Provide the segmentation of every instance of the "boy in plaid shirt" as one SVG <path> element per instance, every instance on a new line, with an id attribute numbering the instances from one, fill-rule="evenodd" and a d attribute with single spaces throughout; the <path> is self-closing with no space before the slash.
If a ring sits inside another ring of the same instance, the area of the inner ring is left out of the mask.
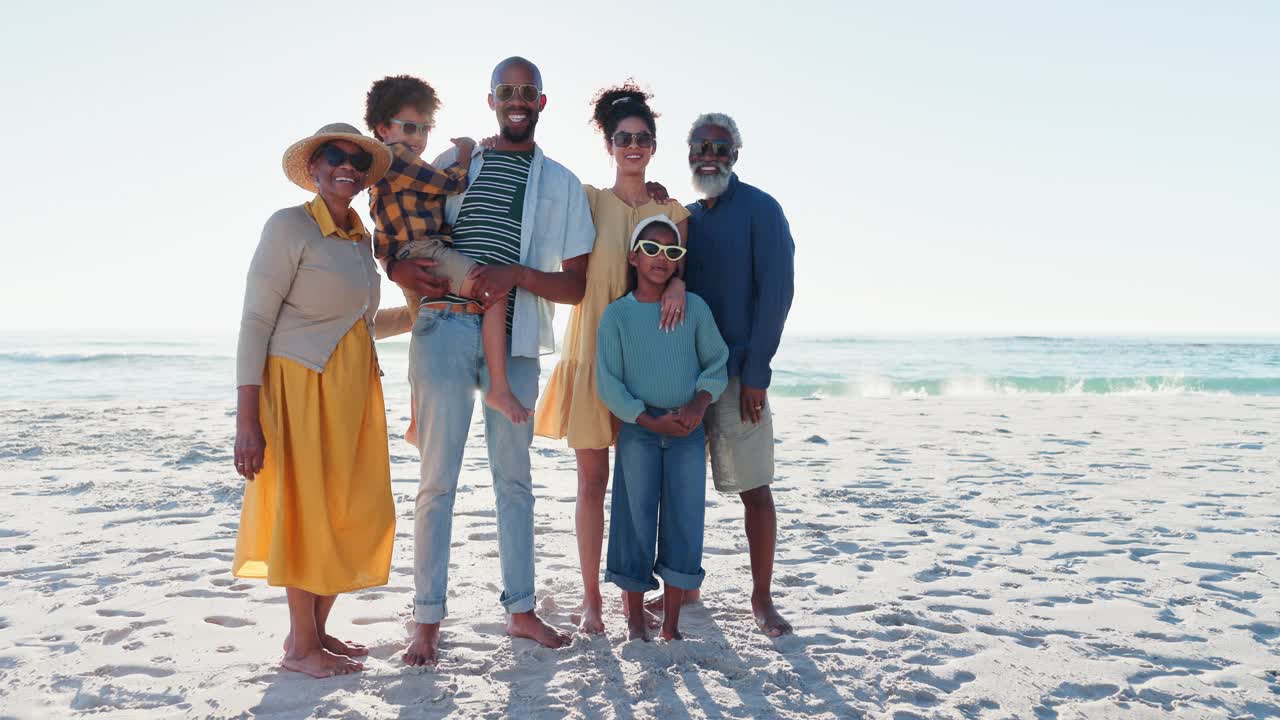
<path id="1" fill-rule="evenodd" d="M 466 298 L 472 295 L 471 271 L 478 265 L 474 259 L 452 249 L 444 219 L 445 197 L 465 191 L 475 142 L 469 138 L 450 139 L 458 148 L 458 162 L 441 170 L 421 159 L 439 102 L 432 87 L 418 78 L 403 75 L 384 78 L 374 83 L 367 96 L 365 121 L 373 134 L 391 148 L 394 157 L 387 174 L 370 188 L 371 214 L 375 224 L 374 253 L 384 263 L 388 278 L 395 261 L 426 258 L 438 263 L 434 271 L 450 280 L 450 292 Z M 506 371 L 506 330 L 507 300 L 505 296 L 484 309 L 481 334 L 491 386 L 483 401 L 516 423 L 527 422 L 532 412 L 523 406 L 510 389 Z M 424 300 L 415 291 L 403 290 L 411 312 L 416 312 Z M 416 417 L 405 437 L 416 446 Z"/>

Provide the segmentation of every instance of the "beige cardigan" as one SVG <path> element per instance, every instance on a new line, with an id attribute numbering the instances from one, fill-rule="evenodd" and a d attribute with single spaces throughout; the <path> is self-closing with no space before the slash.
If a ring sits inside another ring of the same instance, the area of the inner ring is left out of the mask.
<path id="1" fill-rule="evenodd" d="M 321 235 L 320 227 L 303 205 L 276 211 L 266 224 L 248 272 L 237 352 L 236 385 L 262 385 L 267 355 L 285 357 L 320 373 L 343 336 L 363 317 L 373 337 L 378 339 L 406 332 L 411 328 L 413 319 L 406 306 L 379 312 L 380 282 L 368 237 L 355 241 Z"/>

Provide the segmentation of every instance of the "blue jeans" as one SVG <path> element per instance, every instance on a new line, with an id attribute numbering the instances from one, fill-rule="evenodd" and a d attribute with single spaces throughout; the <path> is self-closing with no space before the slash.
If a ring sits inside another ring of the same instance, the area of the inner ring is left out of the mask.
<path id="1" fill-rule="evenodd" d="M 409 376 L 418 428 L 418 445 L 422 457 L 420 483 L 415 506 L 414 543 L 415 620 L 419 623 L 439 623 L 447 614 L 446 604 L 453 509 L 462 461 L 478 390 L 487 392 L 489 380 L 480 333 L 482 315 L 422 309 L 414 325 L 409 353 Z M 496 522 L 503 591 L 499 600 L 510 614 L 534 610 L 534 544 L 532 479 L 529 453 L 533 435 L 532 422 L 515 425 L 499 412 L 483 406 L 486 442 L 496 501 Z M 538 395 L 539 362 L 537 358 L 507 357 L 508 378 L 514 395 L 527 407 L 534 407 Z"/>
<path id="2" fill-rule="evenodd" d="M 659 588 L 655 573 L 668 585 L 687 590 L 699 589 L 705 574 L 701 566 L 706 490 L 706 437 L 701 425 L 686 437 L 674 437 L 656 434 L 636 424 L 623 423 L 617 442 L 605 579 L 627 591 L 642 592 Z M 650 411 L 650 415 L 661 415 L 663 411 Z"/>

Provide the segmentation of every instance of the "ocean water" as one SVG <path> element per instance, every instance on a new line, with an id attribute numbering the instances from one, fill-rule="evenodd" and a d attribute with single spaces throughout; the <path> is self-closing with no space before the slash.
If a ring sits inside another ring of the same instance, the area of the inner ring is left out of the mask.
<path id="1" fill-rule="evenodd" d="M 1203 338 L 1077 337 L 1018 337 L 880 337 L 786 338 L 774 362 L 772 393 L 785 396 L 930 397 L 1030 394 L 1072 394 L 1205 393 L 1280 396 L 1280 337 Z M 149 402 L 234 400 L 234 339 L 69 338 L 0 336 L 0 401 L 128 401 Z M 379 343 L 388 395 L 406 393 L 407 340 L 401 338 Z M 552 370 L 555 357 L 543 358 L 543 378 Z"/>

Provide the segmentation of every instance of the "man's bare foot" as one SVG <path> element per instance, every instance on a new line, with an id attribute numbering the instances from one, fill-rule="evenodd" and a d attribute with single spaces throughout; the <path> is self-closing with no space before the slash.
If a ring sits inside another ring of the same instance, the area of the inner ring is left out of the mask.
<path id="1" fill-rule="evenodd" d="M 792 626 L 785 620 L 781 616 L 774 605 L 772 599 L 768 597 L 762 598 L 752 597 L 752 604 L 753 616 L 758 627 L 769 637 L 779 637 L 793 632 Z"/>
<path id="2" fill-rule="evenodd" d="M 403 657 L 406 664 L 413 666 L 436 665 L 438 661 L 439 635 L 440 623 L 429 624 L 417 623 L 410 644 Z"/>
<path id="3" fill-rule="evenodd" d="M 677 628 L 667 629 L 669 628 L 664 627 L 661 633 L 662 638 L 668 641 L 679 640 L 683 640 L 684 638 Z"/>
<path id="4" fill-rule="evenodd" d="M 362 657 L 369 655 L 367 647 L 357 643 L 344 642 L 330 635 L 326 634 L 321 637 L 321 645 L 331 653 L 348 657 Z M 292 633 L 289 633 L 284 643 L 284 650 L 286 654 L 292 652 Z"/>
<path id="5" fill-rule="evenodd" d="M 555 649 L 569 645 L 572 641 L 572 636 L 564 631 L 547 624 L 532 611 L 520 613 L 515 613 L 510 616 L 507 626 L 507 632 L 509 636 L 530 639 L 546 647 Z"/>
<path id="6" fill-rule="evenodd" d="M 504 392 L 498 392 L 492 389 L 485 394 L 484 403 L 506 416 L 512 423 L 521 424 L 528 422 L 532 412 L 521 404 L 519 400 L 508 390 Z"/>
<path id="7" fill-rule="evenodd" d="M 602 617 L 602 612 L 600 607 L 592 605 L 584 605 L 578 624 L 579 631 L 586 634 L 600 634 L 604 632 L 605 628 Z"/>
<path id="8" fill-rule="evenodd" d="M 281 662 L 281 666 L 287 670 L 303 673 L 315 678 L 324 678 L 340 675 L 344 675 L 363 670 L 363 665 L 347 657 L 334 654 L 322 648 L 317 648 L 305 653 L 287 652 Z"/>

